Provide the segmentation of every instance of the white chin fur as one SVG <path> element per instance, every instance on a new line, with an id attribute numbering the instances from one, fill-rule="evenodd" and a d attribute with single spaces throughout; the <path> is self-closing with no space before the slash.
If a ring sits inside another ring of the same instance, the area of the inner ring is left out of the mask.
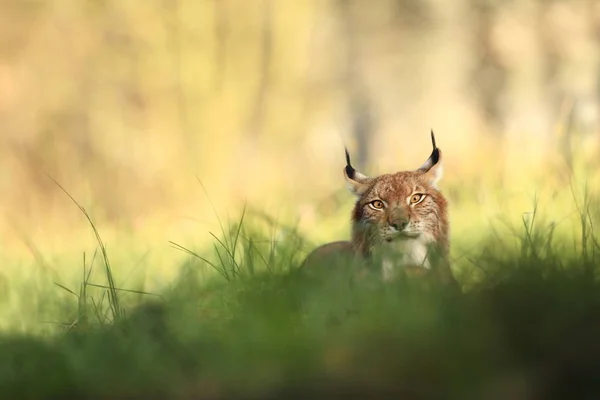
<path id="1" fill-rule="evenodd" d="M 382 243 L 380 250 L 383 250 L 382 259 L 382 270 L 384 279 L 389 279 L 395 276 L 395 272 L 404 266 L 421 266 L 428 269 L 431 267 L 428 257 L 428 242 L 422 238 L 409 238 L 405 237 L 404 240 L 399 240 L 397 236 L 394 240 L 388 241 L 387 240 Z"/>

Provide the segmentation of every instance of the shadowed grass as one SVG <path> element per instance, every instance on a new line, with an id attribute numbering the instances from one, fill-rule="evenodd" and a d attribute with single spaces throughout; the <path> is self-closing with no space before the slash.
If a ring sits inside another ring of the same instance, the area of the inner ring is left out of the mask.
<path id="1" fill-rule="evenodd" d="M 24 390 L 34 398 L 75 393 L 83 397 L 122 398 L 127 396 L 161 398 L 285 398 L 294 394 L 327 399 L 345 394 L 423 398 L 482 399 L 504 393 L 504 398 L 564 398 L 559 395 L 596 391 L 595 374 L 600 352 L 596 342 L 600 327 L 600 291 L 595 279 L 590 280 L 578 265 L 569 265 L 569 273 L 558 270 L 546 271 L 543 263 L 515 270 L 493 287 L 477 286 L 461 297 L 448 297 L 442 288 L 425 289 L 412 280 L 385 285 L 373 278 L 357 282 L 352 274 L 340 267 L 326 276 L 274 275 L 265 273 L 237 280 L 205 285 L 186 276 L 164 296 L 164 301 L 148 303 L 109 329 L 76 332 L 44 342 L 25 338 L 4 338 L 0 345 L 5 370 L 17 373 L 0 374 L 2 394 L 23 394 L 23 376 L 33 380 L 51 366 L 54 380 L 42 380 Z M 40 366 L 39 356 L 46 357 Z"/>

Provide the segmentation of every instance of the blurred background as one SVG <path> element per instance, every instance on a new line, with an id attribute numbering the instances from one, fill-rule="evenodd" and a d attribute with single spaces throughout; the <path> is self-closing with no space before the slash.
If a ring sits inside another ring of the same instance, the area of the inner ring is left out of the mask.
<path id="1" fill-rule="evenodd" d="M 111 249 L 136 249 L 136 259 L 160 247 L 173 256 L 168 240 L 202 244 L 218 226 L 215 216 L 238 218 L 244 203 L 281 221 L 293 222 L 316 243 L 346 237 L 352 199 L 343 182 L 344 146 L 348 146 L 357 169 L 370 175 L 418 167 L 432 151 L 428 132 L 433 129 L 444 155 L 446 173 L 442 186 L 451 201 L 454 237 L 484 226 L 489 212 L 503 210 L 514 194 L 518 219 L 544 185 L 551 188 L 545 202 L 552 204 L 554 194 L 569 191 L 568 177 L 581 163 L 582 179 L 596 179 L 600 121 L 600 2 L 591 0 L 552 1 L 436 0 L 61 0 L 1 0 L 0 5 L 0 238 L 4 257 L 49 257 L 66 252 L 76 259 L 94 247 L 94 236 L 77 208 L 49 177 L 56 180 L 90 213 Z M 53 268 L 75 268 L 69 262 Z"/>

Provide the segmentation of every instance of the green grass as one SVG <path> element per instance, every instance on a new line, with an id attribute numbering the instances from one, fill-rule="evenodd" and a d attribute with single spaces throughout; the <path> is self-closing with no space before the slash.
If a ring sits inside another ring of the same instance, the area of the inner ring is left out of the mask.
<path id="1" fill-rule="evenodd" d="M 577 202 L 579 229 L 573 245 L 556 234 L 556 224 L 544 222 L 535 204 L 531 212 L 523 214 L 522 226 L 507 225 L 509 234 L 492 230 L 471 253 L 455 260 L 456 275 L 463 284 L 463 295 L 450 294 L 444 287 L 426 286 L 418 278 L 383 284 L 375 273 L 358 280 L 352 266 L 338 265 L 307 273 L 296 268 L 310 246 L 291 228 L 280 227 L 267 217 L 244 209 L 239 219 L 226 227 L 222 222 L 211 249 L 197 250 L 175 243 L 171 245 L 189 256 L 178 277 L 159 294 L 117 287 L 110 261 L 110 254 L 86 209 L 77 204 L 89 223 L 98 243 L 99 253 L 82 257 L 80 287 L 71 288 L 57 282 L 54 290 L 44 294 L 60 322 L 44 335 L 4 332 L 0 338 L 0 398 L 158 398 L 163 399 L 270 398 L 338 398 L 343 396 L 414 399 L 537 399 L 596 398 L 600 390 L 597 373 L 600 369 L 600 289 L 598 265 L 600 246 L 594 231 L 595 203 L 587 194 Z M 100 262 L 105 285 L 91 280 L 94 266 Z M 60 291 L 70 295 L 67 301 L 51 301 Z"/>

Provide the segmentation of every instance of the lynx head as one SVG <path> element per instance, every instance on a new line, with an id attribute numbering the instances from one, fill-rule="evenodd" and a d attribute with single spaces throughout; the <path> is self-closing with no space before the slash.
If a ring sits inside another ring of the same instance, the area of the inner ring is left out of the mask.
<path id="1" fill-rule="evenodd" d="M 414 240 L 424 243 L 437 243 L 447 248 L 448 225 L 445 199 L 438 189 L 437 184 L 442 175 L 441 152 L 436 145 L 433 130 L 431 136 L 433 149 L 428 159 L 416 170 L 404 171 L 373 177 L 369 177 L 355 170 L 351 165 L 349 155 L 346 150 L 346 165 L 344 173 L 349 189 L 358 198 L 352 216 L 354 241 L 362 241 L 365 253 L 374 244 L 379 243 Z"/>

